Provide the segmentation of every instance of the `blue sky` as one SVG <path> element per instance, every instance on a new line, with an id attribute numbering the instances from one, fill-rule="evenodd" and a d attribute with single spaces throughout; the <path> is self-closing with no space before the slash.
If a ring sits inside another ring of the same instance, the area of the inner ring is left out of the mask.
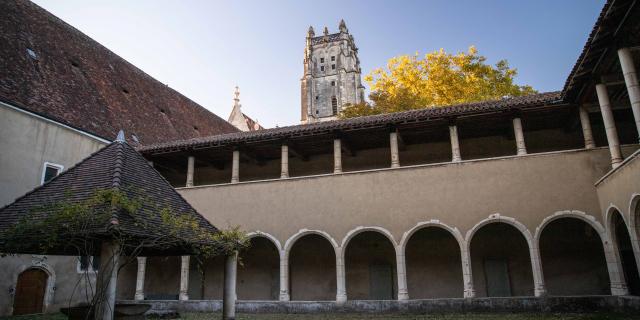
<path id="1" fill-rule="evenodd" d="M 520 1 L 508 0 L 412 1 L 348 0 L 303 1 L 291 0 L 275 1 L 135 0 L 88 1 L 84 0 L 34 0 L 41 6 L 88 35 L 152 76 L 226 119 L 230 113 L 235 85 L 240 86 L 243 111 L 267 127 L 298 124 L 300 116 L 300 80 L 303 70 L 302 62 L 306 31 L 311 24 L 319 34 L 325 25 L 333 33 L 343 17 L 358 46 L 363 76 L 375 68 L 384 66 L 388 58 L 401 54 L 426 53 L 442 48 L 450 52 L 459 52 L 474 44 L 490 63 L 506 58 L 519 72 L 517 83 L 531 85 L 539 91 L 560 90 L 579 54 L 605 0 L 540 0 Z"/>

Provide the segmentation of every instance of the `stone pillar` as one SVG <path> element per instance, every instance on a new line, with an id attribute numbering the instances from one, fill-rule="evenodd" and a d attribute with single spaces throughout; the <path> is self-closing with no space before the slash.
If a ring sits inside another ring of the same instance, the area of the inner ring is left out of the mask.
<path id="1" fill-rule="evenodd" d="M 289 271 L 288 256 L 284 251 L 280 251 L 280 290 L 279 301 L 290 301 L 290 296 L 288 291 L 289 287 Z"/>
<path id="2" fill-rule="evenodd" d="M 344 304 L 347 300 L 346 284 L 345 269 L 344 258 L 342 252 L 342 248 L 336 249 L 336 275 L 337 279 L 336 288 L 337 289 L 336 296 L 336 302 L 339 304 Z"/>
<path id="3" fill-rule="evenodd" d="M 621 262 L 617 249 L 613 244 L 613 238 L 610 232 L 614 232 L 612 229 L 609 233 L 600 236 L 603 237 L 603 242 L 608 272 L 610 280 L 611 291 L 611 295 L 618 296 L 629 294 L 625 279 Z"/>
<path id="4" fill-rule="evenodd" d="M 456 125 L 449 125 L 450 140 L 452 152 L 452 162 L 457 162 L 461 161 L 460 149 L 459 144 L 458 136 L 457 127 Z"/>
<path id="5" fill-rule="evenodd" d="M 475 293 L 472 272 L 471 264 L 471 260 L 468 248 L 461 248 L 461 259 L 463 275 L 464 287 L 464 292 L 463 294 L 464 298 L 475 298 Z"/>
<path id="6" fill-rule="evenodd" d="M 618 53 L 622 70 L 631 104 L 639 139 L 640 139 L 640 87 L 636 70 L 631 53 L 630 48 L 623 48 L 618 50 Z"/>
<path id="7" fill-rule="evenodd" d="M 334 174 L 342 173 L 342 159 L 341 154 L 342 156 L 341 140 L 339 139 L 334 139 Z"/>
<path id="8" fill-rule="evenodd" d="M 391 168 L 395 168 L 400 167 L 400 163 L 398 147 L 398 135 L 397 131 L 394 131 L 390 133 L 390 142 L 391 164 Z"/>
<path id="9" fill-rule="evenodd" d="M 517 155 L 526 155 L 527 153 L 524 137 L 521 119 L 522 118 L 516 117 L 512 120 L 513 124 L 514 134 L 516 142 L 517 150 Z"/>
<path id="10" fill-rule="evenodd" d="M 147 258 L 145 257 L 137 257 L 138 268 L 137 269 L 136 288 L 134 300 L 144 300 L 145 295 L 144 294 L 144 288 L 146 268 L 146 262 Z"/>
<path id="11" fill-rule="evenodd" d="M 590 120 L 588 112 L 584 106 L 579 106 L 579 110 L 581 125 L 583 134 L 585 146 L 586 149 L 591 149 L 595 148 L 595 144 L 590 123 Z"/>
<path id="12" fill-rule="evenodd" d="M 119 267 L 120 245 L 116 242 L 106 241 L 101 244 L 100 262 L 101 262 L 99 274 L 98 275 L 96 292 L 99 296 L 95 314 L 96 314 L 96 319 L 105 320 L 114 320 L 114 313 L 116 296 L 117 276 Z"/>
<path id="13" fill-rule="evenodd" d="M 537 297 L 541 297 L 546 295 L 546 290 L 543 273 L 539 249 L 537 244 L 534 243 L 530 249 L 530 256 L 532 269 L 532 273 L 534 282 L 534 295 Z"/>
<path id="14" fill-rule="evenodd" d="M 602 84 L 596 84 L 596 90 L 597 94 L 603 119 L 611 157 L 611 163 L 613 168 L 618 167 L 622 161 L 622 156 L 615 122 L 611 108 L 611 105 L 606 85 Z"/>
<path id="15" fill-rule="evenodd" d="M 398 295 L 397 299 L 401 301 L 404 300 L 408 300 L 409 296 L 407 284 L 406 266 L 405 259 L 405 255 L 399 245 L 396 249 L 397 274 L 398 280 Z"/>
<path id="16" fill-rule="evenodd" d="M 193 156 L 189 156 L 188 159 L 187 176 L 186 183 L 186 187 L 193 187 L 194 185 L 194 173 L 195 159 Z"/>
<path id="17" fill-rule="evenodd" d="M 190 258 L 190 256 L 182 256 L 181 259 L 181 268 L 180 287 L 179 300 L 189 300 L 188 292 L 189 280 Z"/>
<path id="18" fill-rule="evenodd" d="M 289 167 L 288 162 L 289 158 L 288 154 L 289 154 L 287 145 L 283 144 L 281 147 L 281 174 L 280 178 L 288 178 L 289 176 Z"/>
<path id="19" fill-rule="evenodd" d="M 232 172 L 231 183 L 235 183 L 239 182 L 239 160 L 240 156 L 238 150 L 234 150 L 233 152 L 232 161 Z"/>
<path id="20" fill-rule="evenodd" d="M 236 298 L 237 300 L 236 291 L 237 263 L 237 258 L 238 254 L 236 253 L 230 255 L 225 258 L 224 280 L 223 297 L 223 320 L 231 320 L 235 319 Z"/>

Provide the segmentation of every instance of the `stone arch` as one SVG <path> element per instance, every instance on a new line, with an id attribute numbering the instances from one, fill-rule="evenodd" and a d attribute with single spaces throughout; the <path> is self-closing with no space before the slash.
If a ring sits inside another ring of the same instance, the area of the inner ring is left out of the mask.
<path id="1" fill-rule="evenodd" d="M 280 288 L 279 282 L 283 251 L 279 240 L 274 236 L 268 233 L 260 231 L 254 231 L 247 234 L 248 239 L 260 245 L 253 245 L 246 251 L 240 252 L 240 258 L 243 259 L 243 265 L 238 268 L 237 281 L 237 295 L 239 300 L 278 300 Z"/>
<path id="2" fill-rule="evenodd" d="M 495 213 L 477 223 L 471 229 L 467 231 L 465 238 L 465 250 L 468 255 L 468 264 L 472 266 L 474 259 L 473 260 L 474 252 L 471 251 L 472 241 L 477 232 L 484 227 L 493 224 L 504 224 L 515 228 L 524 239 L 528 248 L 528 252 L 531 269 L 531 276 L 533 280 L 532 286 L 534 295 L 540 296 L 545 294 L 544 283 L 542 272 L 540 264 L 539 253 L 535 244 L 533 236 L 526 226 L 514 218 L 500 215 L 499 213 Z M 470 267 L 468 271 L 469 277 L 464 281 L 474 282 L 473 272 L 472 271 L 473 267 Z M 527 278 L 527 273 L 523 273 L 523 278 Z M 470 288 L 465 288 L 465 291 L 470 291 Z M 528 289 L 524 289 L 521 291 L 528 291 Z M 479 290 L 475 290 L 477 294 Z M 486 291 L 489 291 L 488 286 Z"/>
<path id="3" fill-rule="evenodd" d="M 26 264 L 22 266 L 13 274 L 12 281 L 13 285 L 12 290 L 15 292 L 19 275 L 26 271 L 30 269 L 36 269 L 44 271 L 47 275 L 47 281 L 43 304 L 43 312 L 47 312 L 49 307 L 53 301 L 55 291 L 56 283 L 56 273 L 52 267 L 42 260 L 38 260 L 34 259 L 30 264 Z M 13 310 L 14 304 L 15 294 L 13 294 L 11 300 L 9 314 L 13 314 Z"/>
<path id="4" fill-rule="evenodd" d="M 282 247 L 280 241 L 274 236 L 268 233 L 261 231 L 255 231 L 247 233 L 247 238 L 250 239 L 257 237 L 262 237 L 266 238 L 272 242 L 280 253 L 282 251 Z"/>
<path id="5" fill-rule="evenodd" d="M 338 289 L 337 300 L 342 301 L 347 295 L 352 299 L 363 299 L 386 300 L 393 299 L 397 293 L 399 298 L 406 293 L 406 287 L 397 279 L 403 270 L 398 270 L 401 264 L 398 258 L 404 258 L 399 256 L 397 244 L 392 234 L 384 228 L 375 226 L 360 226 L 349 231 L 343 239 L 340 249 L 341 255 L 337 265 L 345 271 L 338 270 L 338 281 L 345 281 L 344 287 L 339 284 Z M 354 243 L 353 238 L 359 240 Z"/>
<path id="6" fill-rule="evenodd" d="M 632 229 L 630 221 L 633 214 L 630 210 L 628 219 L 622 210 L 611 203 L 605 213 L 607 239 L 611 247 L 611 255 L 615 257 L 615 260 L 621 275 L 620 280 L 622 283 L 632 295 L 640 295 L 640 279 L 638 271 L 637 258 L 637 243 L 633 237 L 634 230 Z M 636 247 L 632 244 L 636 242 Z"/>
<path id="7" fill-rule="evenodd" d="M 285 258 L 288 259 L 290 251 L 296 241 L 304 236 L 313 234 L 318 235 L 324 238 L 329 241 L 333 248 L 337 257 L 339 253 L 339 246 L 336 240 L 330 235 L 326 232 L 320 230 L 308 229 L 300 229 L 299 231 L 286 240 L 285 244 L 283 249 Z"/>
<path id="8" fill-rule="evenodd" d="M 629 204 L 629 211 L 630 221 L 628 226 L 630 230 L 629 232 L 632 242 L 633 249 L 635 254 L 636 264 L 638 267 L 638 272 L 640 275 L 640 194 L 634 193 L 631 197 Z"/>
<path id="9" fill-rule="evenodd" d="M 301 229 L 287 240 L 284 245 L 283 254 L 284 259 L 282 263 L 288 267 L 288 276 L 283 285 L 287 287 L 289 291 L 289 296 L 291 300 L 306 301 L 327 301 L 334 300 L 336 295 L 337 277 L 337 262 L 340 252 L 338 245 L 335 239 L 326 232 L 318 230 Z M 314 248 L 310 250 L 304 248 Z"/>
<path id="10" fill-rule="evenodd" d="M 460 249 L 463 250 L 465 245 L 465 240 L 460 231 L 456 227 L 452 227 L 435 219 L 433 220 L 420 222 L 410 229 L 404 233 L 400 241 L 399 245 L 399 249 L 402 254 L 406 253 L 406 245 L 409 240 L 413 234 L 422 229 L 429 227 L 435 227 L 446 230 L 448 232 L 455 238 L 460 246 Z"/>
<path id="11" fill-rule="evenodd" d="M 585 224 L 598 235 L 598 243 L 603 252 L 599 253 L 595 252 L 589 256 L 592 257 L 588 261 L 592 261 L 596 264 L 588 268 L 590 272 L 598 272 L 591 278 L 592 282 L 592 289 L 585 285 L 580 288 L 562 288 L 566 292 L 561 294 L 577 295 L 575 294 L 607 294 L 601 291 L 602 276 L 603 272 L 605 278 L 608 273 L 608 281 L 610 282 L 612 293 L 620 286 L 619 281 L 616 281 L 617 273 L 617 268 L 612 268 L 609 264 L 614 260 L 606 229 L 595 217 L 584 212 L 576 210 L 566 210 L 556 212 L 553 214 L 544 218 L 536 230 L 534 237 L 535 244 L 539 252 L 543 249 L 542 242 L 542 236 L 549 225 L 558 220 L 570 219 L 577 220 Z M 565 245 L 569 247 L 569 259 L 586 259 L 583 257 L 581 258 L 579 253 L 586 249 L 576 250 L 572 249 L 576 244 Z M 567 275 L 565 272 L 557 271 L 558 277 L 566 277 L 561 280 L 557 280 L 561 283 L 572 282 L 566 279 Z M 588 240 L 582 240 L 588 242 L 580 242 L 588 246 L 593 250 L 598 250 L 593 243 L 589 244 Z M 600 263 L 596 263 L 594 254 L 604 260 Z M 576 225 L 572 227 L 565 222 L 565 227 L 576 229 Z M 548 279 L 550 288 L 554 287 L 550 279 Z M 556 270 L 562 270 L 568 267 L 557 267 Z M 546 261 L 546 267 L 549 268 L 549 261 Z M 562 232 L 571 232 L 570 228 Z M 578 265 L 585 265 L 582 261 Z M 566 252 L 561 256 L 566 257 Z M 576 257 L 570 256 L 577 253 Z M 598 292 L 591 292 L 594 290 L 598 290 Z M 550 294 L 557 294 L 555 291 Z M 567 238 L 561 236 L 559 238 Z M 561 250 L 555 247 L 556 250 Z M 600 271 L 596 270 L 603 269 Z"/>
<path id="12" fill-rule="evenodd" d="M 463 297 L 464 283 L 464 262 L 463 253 L 465 240 L 458 229 L 434 219 L 434 220 L 420 222 L 404 233 L 398 246 L 399 260 L 403 259 L 406 278 L 407 293 L 406 298 L 410 295 L 412 299 L 451 298 Z M 399 263 L 399 271 L 403 265 Z"/>

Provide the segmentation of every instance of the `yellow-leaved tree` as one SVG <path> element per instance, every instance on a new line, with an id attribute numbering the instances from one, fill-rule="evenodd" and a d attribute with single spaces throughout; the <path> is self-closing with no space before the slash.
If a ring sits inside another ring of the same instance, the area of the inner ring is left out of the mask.
<path id="1" fill-rule="evenodd" d="M 455 104 L 488 100 L 531 94 L 536 92 L 532 87 L 527 85 L 521 86 L 514 83 L 514 78 L 517 73 L 516 69 L 510 68 L 506 60 L 501 60 L 494 65 L 487 64 L 484 56 L 479 55 L 475 47 L 471 46 L 468 51 L 455 54 L 446 53 L 443 49 L 427 54 L 421 59 L 417 52 L 414 56 L 404 55 L 389 59 L 386 69 L 382 68 L 375 69 L 364 78 L 371 90 L 370 99 L 372 103 L 362 103 L 348 106 L 342 110 L 341 117 L 346 118 L 416 109 L 444 106 Z"/>

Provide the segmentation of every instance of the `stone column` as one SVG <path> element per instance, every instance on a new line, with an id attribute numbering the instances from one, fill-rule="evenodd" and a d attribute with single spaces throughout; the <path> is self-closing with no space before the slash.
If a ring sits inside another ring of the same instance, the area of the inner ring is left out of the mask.
<path id="1" fill-rule="evenodd" d="M 639 139 L 640 139 L 640 87 L 636 70 L 631 53 L 630 48 L 623 48 L 618 50 L 618 53 L 622 70 L 631 104 Z"/>
<path id="2" fill-rule="evenodd" d="M 400 167 L 400 163 L 398 147 L 398 136 L 397 131 L 394 131 L 390 133 L 390 142 L 391 164 L 391 168 L 395 168 Z"/>
<path id="3" fill-rule="evenodd" d="M 289 271 L 288 256 L 283 249 L 280 253 L 280 290 L 279 301 L 290 301 L 290 296 L 288 291 L 289 287 Z"/>
<path id="4" fill-rule="evenodd" d="M 472 272 L 471 264 L 471 260 L 468 248 L 461 248 L 461 259 L 463 275 L 464 287 L 464 292 L 463 294 L 464 298 L 475 298 L 475 293 Z"/>
<path id="5" fill-rule="evenodd" d="M 231 320 L 235 319 L 236 298 L 237 300 L 236 291 L 237 263 L 237 258 L 238 254 L 236 253 L 230 255 L 225 258 L 224 280 L 223 297 L 223 320 Z"/>
<path id="6" fill-rule="evenodd" d="M 341 154 L 342 156 L 341 148 L 341 140 L 339 139 L 334 139 L 334 174 L 342 173 L 342 159 Z"/>
<path id="7" fill-rule="evenodd" d="M 622 156 L 615 122 L 611 108 L 611 105 L 606 85 L 602 84 L 596 84 L 596 90 L 597 94 L 603 119 L 611 157 L 611 163 L 613 168 L 618 167 L 622 161 Z"/>
<path id="8" fill-rule="evenodd" d="M 180 287 L 179 300 L 189 300 L 188 292 L 189 280 L 190 258 L 190 256 L 182 256 L 181 259 L 181 268 Z"/>
<path id="9" fill-rule="evenodd" d="M 240 156 L 238 150 L 234 150 L 233 152 L 232 161 L 232 172 L 231 183 L 235 183 L 239 182 L 239 160 Z"/>
<path id="10" fill-rule="evenodd" d="M 590 120 L 588 112 L 584 106 L 579 106 L 579 110 L 581 125 L 583 134 L 585 146 L 586 149 L 591 149 L 595 148 L 595 144 L 590 123 Z"/>
<path id="11" fill-rule="evenodd" d="M 194 173 L 195 159 L 193 156 L 189 156 L 188 159 L 187 176 L 186 183 L 186 187 L 193 187 L 194 183 Z"/>
<path id="12" fill-rule="evenodd" d="M 461 161 L 460 149 L 459 144 L 458 136 L 457 127 L 456 125 L 449 125 L 450 140 L 452 152 L 452 162 L 457 162 Z"/>
<path id="13" fill-rule="evenodd" d="M 397 274 L 398 280 L 398 300 L 402 301 L 403 300 L 408 300 L 409 296 L 407 284 L 406 267 L 405 259 L 405 255 L 399 245 L 396 249 Z"/>
<path id="14" fill-rule="evenodd" d="M 513 125 L 513 126 L 516 143 L 517 149 L 517 155 L 526 155 L 527 153 L 524 137 L 521 119 L 522 118 L 516 117 L 512 119 Z"/>
<path id="15" fill-rule="evenodd" d="M 289 176 L 289 167 L 288 162 L 289 158 L 288 153 L 288 146 L 284 143 L 281 147 L 281 174 L 280 178 L 288 178 Z"/>
<path id="16" fill-rule="evenodd" d="M 146 262 L 147 258 L 145 257 L 137 257 L 138 268 L 137 269 L 136 288 L 134 300 L 144 300 L 145 295 L 144 294 L 144 288 L 146 268 Z"/>
<path id="17" fill-rule="evenodd" d="M 337 279 L 336 288 L 337 289 L 336 296 L 336 302 L 341 305 L 347 301 L 346 284 L 345 272 L 345 268 L 342 251 L 342 248 L 338 248 L 336 251 L 336 275 Z"/>
<path id="18" fill-rule="evenodd" d="M 100 261 L 101 263 L 97 281 L 97 294 L 100 296 L 96 308 L 96 319 L 105 320 L 114 320 L 114 313 L 116 296 L 117 276 L 119 265 L 120 246 L 117 242 L 109 241 L 104 241 L 101 246 Z"/>
<path id="19" fill-rule="evenodd" d="M 534 295 L 537 297 L 541 297 L 546 295 L 546 289 L 544 279 L 543 272 L 538 245 L 534 243 L 530 249 L 530 256 L 532 269 L 532 273 L 534 282 Z"/>

